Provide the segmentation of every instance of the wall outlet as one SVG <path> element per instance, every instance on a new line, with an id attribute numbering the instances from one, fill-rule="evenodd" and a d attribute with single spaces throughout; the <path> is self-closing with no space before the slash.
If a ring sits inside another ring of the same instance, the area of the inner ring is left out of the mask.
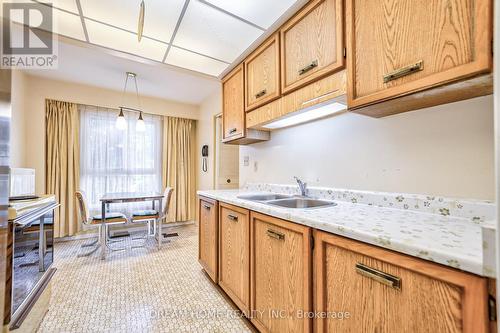
<path id="1" fill-rule="evenodd" d="M 247 167 L 249 166 L 249 156 L 244 156 L 243 159 L 243 165 Z"/>

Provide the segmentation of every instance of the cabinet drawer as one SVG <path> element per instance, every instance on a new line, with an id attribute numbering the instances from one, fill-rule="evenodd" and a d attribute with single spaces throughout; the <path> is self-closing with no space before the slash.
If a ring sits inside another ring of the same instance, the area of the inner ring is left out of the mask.
<path id="1" fill-rule="evenodd" d="M 311 311 L 311 261 L 310 228 L 254 212 L 251 212 L 251 307 L 253 314 L 252 323 L 262 332 L 309 332 L 312 326 L 310 319 L 301 318 L 300 313 Z"/>
<path id="2" fill-rule="evenodd" d="M 223 99 L 223 141 L 233 140 L 245 136 L 245 122 L 244 99 L 244 70 L 243 63 L 237 67 L 229 74 L 224 78 L 222 83 Z"/>
<path id="3" fill-rule="evenodd" d="M 314 261 L 315 281 L 315 311 L 328 313 L 349 312 L 349 318 L 340 320 L 334 318 L 324 319 L 318 318 L 316 324 L 317 332 L 458 332 L 474 333 L 487 332 L 487 298 L 487 280 L 483 278 L 376 247 L 319 231 L 315 231 L 314 236 L 316 244 Z"/>
<path id="4" fill-rule="evenodd" d="M 388 0 L 348 0 L 346 3 L 348 39 L 348 71 L 350 75 L 348 96 L 350 108 L 355 108 L 445 84 L 491 71 L 492 61 L 491 51 L 492 33 L 492 9 L 491 0 L 455 0 L 445 1 L 439 0 L 421 1 L 405 0 L 394 3 Z"/>
<path id="5" fill-rule="evenodd" d="M 281 56 L 282 93 L 287 93 L 323 76 L 344 67 L 344 23 L 343 0 L 315 0 L 302 9 L 299 13 L 284 25 L 280 30 Z"/>
<path id="6" fill-rule="evenodd" d="M 279 38 L 279 34 L 276 34 L 263 44 L 245 60 L 245 98 L 246 102 L 245 109 L 247 111 L 254 109 L 279 97 L 280 93 Z"/>
<path id="7" fill-rule="evenodd" d="M 249 280 L 250 274 L 249 258 L 250 240 L 249 211 L 241 208 L 223 203 L 220 203 L 219 216 L 220 221 L 219 228 L 219 285 L 242 311 L 249 312 L 250 304 L 249 300 L 250 294 L 250 284 Z"/>
<path id="8" fill-rule="evenodd" d="M 217 201 L 207 198 L 200 197 L 198 201 L 199 221 L 199 254 L 198 258 L 200 263 L 206 272 L 215 283 L 217 283 L 218 265 L 218 210 Z"/>

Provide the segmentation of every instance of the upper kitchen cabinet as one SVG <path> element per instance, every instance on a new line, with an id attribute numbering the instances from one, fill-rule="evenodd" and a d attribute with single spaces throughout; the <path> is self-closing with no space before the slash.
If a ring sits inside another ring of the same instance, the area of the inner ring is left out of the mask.
<path id="1" fill-rule="evenodd" d="M 280 82 L 279 35 L 277 33 L 264 43 L 246 59 L 244 64 L 246 73 L 245 88 L 245 93 L 246 99 L 245 110 L 249 111 L 280 97 Z"/>
<path id="2" fill-rule="evenodd" d="M 397 1 L 389 0 L 346 0 L 348 92 L 348 106 L 356 112 L 376 117 L 380 117 L 492 93 L 492 4 L 491 0 L 430 0 L 426 1 L 404 0 Z"/>
<path id="3" fill-rule="evenodd" d="M 240 138 L 244 136 L 245 128 L 244 97 L 244 70 L 243 65 L 239 65 L 222 80 L 223 90 L 223 137 L 224 141 Z"/>
<path id="4" fill-rule="evenodd" d="M 343 0 L 315 0 L 310 3 L 280 29 L 281 61 L 281 82 L 282 92 L 285 94 L 344 67 L 344 17 Z"/>
<path id="5" fill-rule="evenodd" d="M 223 104 L 222 122 L 223 126 L 223 142 L 235 144 L 246 144 L 260 141 L 269 140 L 269 132 L 254 130 L 251 129 L 247 130 L 245 124 L 245 110 L 244 83 L 245 77 L 243 64 L 241 64 L 222 79 Z"/>

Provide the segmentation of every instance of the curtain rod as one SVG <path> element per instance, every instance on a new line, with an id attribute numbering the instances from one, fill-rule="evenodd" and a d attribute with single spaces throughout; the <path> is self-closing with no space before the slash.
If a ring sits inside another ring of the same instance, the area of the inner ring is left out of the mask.
<path id="1" fill-rule="evenodd" d="M 89 106 L 99 108 L 115 109 L 118 113 L 119 111 L 121 107 L 120 107 L 116 109 L 112 107 L 100 106 L 93 104 L 89 104 L 74 102 L 57 99 L 51 98 L 45 98 L 46 101 L 49 100 L 62 102 L 75 104 L 85 106 Z M 142 111 L 143 114 L 147 115 L 165 117 L 173 117 L 187 119 L 198 121 L 199 119 L 195 118 L 191 118 L 183 117 L 172 115 L 166 115 L 153 113 Z M 129 108 L 127 107 L 123 107 L 124 111 L 141 112 L 140 110 Z"/>

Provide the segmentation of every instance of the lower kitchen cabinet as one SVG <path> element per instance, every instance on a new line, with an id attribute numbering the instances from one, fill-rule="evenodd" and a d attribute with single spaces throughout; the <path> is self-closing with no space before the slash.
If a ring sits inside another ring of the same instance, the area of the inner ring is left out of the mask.
<path id="1" fill-rule="evenodd" d="M 198 258 L 200 263 L 206 272 L 215 283 L 217 283 L 218 275 L 218 202 L 212 199 L 201 197 L 200 196 L 198 202 L 199 222 L 199 254 Z"/>
<path id="2" fill-rule="evenodd" d="M 316 318 L 315 327 L 316 332 L 439 332 L 454 332 L 477 333 L 488 332 L 488 302 L 487 279 L 373 246 L 315 230 L 314 270 L 315 312 L 326 314 L 326 318 Z"/>
<path id="3" fill-rule="evenodd" d="M 250 239 L 249 210 L 223 203 L 219 204 L 219 285 L 240 309 L 249 314 L 250 306 L 250 267 L 249 263 L 250 257 Z"/>
<path id="4" fill-rule="evenodd" d="M 311 252 L 311 231 L 308 227 L 268 216 L 259 213 L 251 212 L 250 218 L 251 232 L 251 298 L 252 322 L 260 332 L 310 332 L 312 328 L 312 320 L 304 318 L 301 314 L 306 314 L 312 311 Z"/>

